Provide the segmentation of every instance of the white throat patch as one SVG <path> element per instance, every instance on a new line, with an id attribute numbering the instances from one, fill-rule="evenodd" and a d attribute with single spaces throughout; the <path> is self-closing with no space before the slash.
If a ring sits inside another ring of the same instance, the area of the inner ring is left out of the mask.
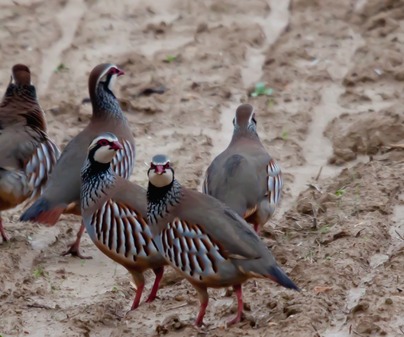
<path id="1" fill-rule="evenodd" d="M 108 148 L 110 147 L 108 146 L 101 146 L 94 154 L 94 160 L 97 162 L 105 164 L 110 163 L 115 155 L 116 151 L 116 150 Z"/>
<path id="2" fill-rule="evenodd" d="M 174 177 L 173 176 L 173 172 L 171 169 L 167 169 L 163 174 L 159 174 L 155 173 L 153 169 L 149 171 L 149 180 L 154 186 L 159 187 L 163 187 L 168 185 L 172 183 Z"/>
<path id="3" fill-rule="evenodd" d="M 113 91 L 113 88 L 117 80 L 118 75 L 117 74 L 113 74 L 113 76 L 112 74 L 110 80 L 108 84 L 108 89 L 111 91 Z"/>

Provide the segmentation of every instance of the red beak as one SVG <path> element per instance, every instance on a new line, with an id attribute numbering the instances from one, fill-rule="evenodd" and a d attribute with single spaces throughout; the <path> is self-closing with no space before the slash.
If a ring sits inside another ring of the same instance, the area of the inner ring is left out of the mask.
<path id="1" fill-rule="evenodd" d="M 155 173 L 160 175 L 164 173 L 165 171 L 164 166 L 162 165 L 156 165 L 154 171 L 155 169 Z"/>
<path id="2" fill-rule="evenodd" d="M 126 73 L 122 70 L 118 68 L 118 74 L 117 75 L 118 77 L 125 74 Z"/>
<path id="3" fill-rule="evenodd" d="M 123 148 L 123 146 L 117 141 L 115 141 L 110 144 L 110 149 L 112 149 L 117 151 Z"/>

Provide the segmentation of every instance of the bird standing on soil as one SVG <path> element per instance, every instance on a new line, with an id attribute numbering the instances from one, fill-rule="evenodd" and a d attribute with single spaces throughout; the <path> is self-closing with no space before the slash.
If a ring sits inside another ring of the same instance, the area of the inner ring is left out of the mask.
<path id="1" fill-rule="evenodd" d="M 226 149 L 216 157 L 206 171 L 203 187 L 203 192 L 216 198 L 228 205 L 249 223 L 253 224 L 255 230 L 258 234 L 259 227 L 264 225 L 273 214 L 280 200 L 283 183 L 281 170 L 275 161 L 268 153 L 261 142 L 256 129 L 255 109 L 249 104 L 242 104 L 237 109 L 233 121 L 234 127 L 233 136 L 230 143 Z"/>
<path id="2" fill-rule="evenodd" d="M 287 288 L 298 290 L 298 287 L 294 284 L 277 264 L 269 250 L 252 229 L 238 214 L 229 207 L 211 196 L 187 189 L 181 186 L 174 176 L 174 172 L 167 157 L 163 155 L 155 155 L 152 160 L 148 173 L 149 182 L 147 191 L 148 217 L 154 240 L 159 251 L 169 262 L 174 268 L 187 278 L 197 291 L 200 299 L 200 310 L 195 323 L 199 327 L 202 323 L 208 301 L 207 287 L 215 288 L 233 286 L 237 297 L 238 306 L 237 315 L 229 324 L 240 322 L 243 308 L 241 284 L 250 278 L 268 278 Z"/>
<path id="3" fill-rule="evenodd" d="M 130 129 L 128 123 L 112 90 L 117 77 L 125 74 L 115 64 L 98 64 L 90 73 L 88 86 L 93 112 L 90 122 L 87 127 L 71 140 L 65 148 L 41 197 L 28 209 L 21 216 L 21 221 L 31 221 L 51 225 L 55 225 L 62 213 L 81 214 L 80 205 L 80 188 L 81 182 L 80 171 L 85 160 L 88 146 L 94 138 L 102 132 L 114 132 L 123 146 L 114 158 L 112 163 L 113 169 L 119 176 L 128 179 L 133 171 L 135 156 L 135 149 L 134 138 Z M 70 254 L 83 258 L 90 258 L 81 255 L 79 248 L 80 240 L 85 227 L 82 223 L 75 242 L 71 245 L 69 250 L 63 255 Z"/>
<path id="4" fill-rule="evenodd" d="M 12 74 L 10 82 L 0 104 L 0 211 L 13 208 L 27 200 L 33 200 L 41 194 L 42 189 L 60 154 L 58 147 L 48 138 L 44 112 L 38 103 L 35 86 L 31 85 L 31 77 L 30 70 L 26 65 L 17 64 L 12 67 Z M 0 216 L 0 234 L 4 242 L 9 240 L 4 230 L 2 220 Z"/>
<path id="5" fill-rule="evenodd" d="M 147 223 L 147 213 L 146 190 L 114 173 L 111 166 L 111 162 L 117 151 L 121 150 L 122 146 L 116 136 L 111 133 L 103 133 L 94 139 L 88 149 L 88 155 L 81 172 L 82 183 L 81 188 L 81 212 L 86 229 L 91 239 L 100 250 L 111 259 L 125 267 L 131 274 L 138 289 L 131 309 L 136 309 L 139 304 L 144 286 L 144 280 L 143 271 L 152 268 L 156 276 L 151 292 L 146 302 L 150 302 L 155 299 L 164 270 L 165 260 L 157 250 L 152 242 L 150 229 Z"/>

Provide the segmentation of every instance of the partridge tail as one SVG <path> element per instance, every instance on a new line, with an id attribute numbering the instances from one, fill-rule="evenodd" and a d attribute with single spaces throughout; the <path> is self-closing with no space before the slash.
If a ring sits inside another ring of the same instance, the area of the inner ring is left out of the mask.
<path id="1" fill-rule="evenodd" d="M 35 222 L 45 224 L 51 226 L 55 225 L 63 211 L 64 211 L 65 207 L 61 206 L 57 206 L 55 207 L 51 206 L 49 201 L 43 198 L 38 198 L 21 216 L 19 221 L 24 221 Z"/>
<path id="2" fill-rule="evenodd" d="M 300 291 L 300 290 L 295 284 L 285 273 L 279 266 L 275 265 L 270 267 L 268 275 L 266 275 L 267 277 L 277 283 L 286 288 L 293 289 L 293 290 Z"/>

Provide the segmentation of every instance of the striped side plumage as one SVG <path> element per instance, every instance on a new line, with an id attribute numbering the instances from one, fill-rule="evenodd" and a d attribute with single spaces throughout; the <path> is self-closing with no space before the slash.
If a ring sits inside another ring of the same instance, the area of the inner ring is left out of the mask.
<path id="1" fill-rule="evenodd" d="M 191 224 L 183 220 L 177 218 L 169 224 L 161 233 L 161 245 L 163 256 L 179 269 L 197 281 L 202 281 L 204 277 L 211 277 L 218 272 L 218 264 L 226 260 L 226 255 L 217 243 L 207 234 L 203 232 L 202 227 L 195 224 Z"/>
<path id="2" fill-rule="evenodd" d="M 60 150 L 50 139 L 46 138 L 45 142 L 40 143 L 25 166 L 25 172 L 28 179 L 29 183 L 33 188 L 33 192 L 29 200 L 30 201 L 35 199 L 41 194 L 44 187 L 53 168 L 57 161 L 60 156 Z"/>
<path id="3" fill-rule="evenodd" d="M 268 184 L 267 195 L 269 199 L 270 204 L 272 205 L 274 210 L 276 205 L 278 204 L 281 198 L 281 193 L 283 186 L 282 172 L 279 166 L 274 159 L 271 159 L 267 167 L 267 174 Z"/>
<path id="4" fill-rule="evenodd" d="M 117 152 L 116 156 L 113 158 L 112 165 L 114 172 L 118 175 L 126 179 L 129 179 L 132 173 L 134 167 L 135 151 L 134 147 L 130 141 L 125 139 L 126 140 L 122 140 L 123 149 Z"/>
<path id="5" fill-rule="evenodd" d="M 118 254 L 136 261 L 137 257 L 147 257 L 153 254 L 157 254 L 157 251 L 151 239 L 152 235 L 145 219 L 136 210 L 132 209 L 121 203 L 115 202 L 110 199 L 93 213 L 90 223 L 91 229 L 88 231 L 91 238 L 99 242 L 112 252 Z"/>

